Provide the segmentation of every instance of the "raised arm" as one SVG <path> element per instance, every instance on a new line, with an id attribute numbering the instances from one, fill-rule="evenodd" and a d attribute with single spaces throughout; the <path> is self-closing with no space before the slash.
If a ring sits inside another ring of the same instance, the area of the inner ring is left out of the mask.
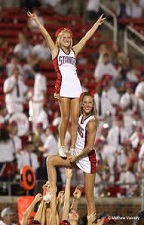
<path id="1" fill-rule="evenodd" d="M 22 219 L 21 225 L 27 225 L 28 223 L 28 219 L 30 215 L 30 214 L 33 210 L 37 202 L 41 201 L 42 199 L 42 194 L 38 193 L 35 197 L 31 204 L 29 206 L 24 213 Z"/>
<path id="2" fill-rule="evenodd" d="M 50 184 L 51 201 L 50 205 L 51 209 L 51 216 L 49 222 L 50 225 L 58 225 L 59 223 L 59 221 L 57 209 L 57 200 L 56 196 L 57 188 L 56 186 L 53 186 Z"/>
<path id="3" fill-rule="evenodd" d="M 72 170 L 71 168 L 67 168 L 65 169 L 66 173 L 66 180 L 65 193 L 64 204 L 63 211 L 62 220 L 68 220 L 70 205 L 70 190 L 71 180 L 72 174 Z"/>
<path id="4" fill-rule="evenodd" d="M 75 188 L 74 194 L 73 192 L 73 197 L 72 204 L 70 208 L 72 210 L 73 210 L 77 211 L 78 207 L 78 203 L 82 193 L 82 187 L 78 186 Z"/>
<path id="5" fill-rule="evenodd" d="M 53 57 L 53 52 L 54 54 L 56 50 L 57 52 L 57 48 L 50 35 L 45 28 L 41 23 L 38 17 L 35 13 L 30 13 L 32 12 L 28 11 L 27 14 L 29 18 L 35 21 L 38 26 L 39 29 L 41 33 L 45 39 L 48 46 L 51 52 L 51 53 Z"/>
<path id="6" fill-rule="evenodd" d="M 103 13 L 99 18 L 94 24 L 91 28 L 79 42 L 74 46 L 73 45 L 73 49 L 76 55 L 80 52 L 85 45 L 87 41 L 91 38 L 100 25 L 102 25 L 106 18 L 107 17 L 103 17 Z"/>

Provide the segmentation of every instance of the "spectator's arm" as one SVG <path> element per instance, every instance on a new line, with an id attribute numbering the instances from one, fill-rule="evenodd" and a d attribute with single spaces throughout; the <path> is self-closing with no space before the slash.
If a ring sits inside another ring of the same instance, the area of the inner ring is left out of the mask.
<path id="1" fill-rule="evenodd" d="M 29 206 L 24 213 L 22 219 L 21 225 L 27 225 L 28 223 L 28 219 L 30 215 L 30 214 L 33 210 L 37 202 L 41 201 L 42 199 L 42 194 L 38 193 L 35 197 L 31 204 Z"/>
<path id="2" fill-rule="evenodd" d="M 66 182 L 65 193 L 64 204 L 63 211 L 62 220 L 68 220 L 70 205 L 70 187 L 72 174 L 72 170 L 71 168 L 67 168 L 65 169 L 66 173 Z"/>

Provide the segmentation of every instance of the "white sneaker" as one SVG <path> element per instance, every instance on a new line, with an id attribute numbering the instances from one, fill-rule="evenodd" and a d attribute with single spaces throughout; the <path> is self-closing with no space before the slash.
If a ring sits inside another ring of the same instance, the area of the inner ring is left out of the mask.
<path id="1" fill-rule="evenodd" d="M 75 154 L 75 149 L 74 148 L 70 148 L 69 152 L 71 156 L 74 156 Z"/>
<path id="2" fill-rule="evenodd" d="M 66 159 L 67 158 L 65 146 L 60 146 L 58 152 L 58 153 L 61 158 L 65 158 Z"/>

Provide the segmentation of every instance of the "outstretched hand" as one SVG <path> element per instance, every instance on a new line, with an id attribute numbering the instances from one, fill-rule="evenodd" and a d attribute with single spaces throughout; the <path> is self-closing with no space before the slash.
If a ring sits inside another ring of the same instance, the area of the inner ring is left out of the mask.
<path id="1" fill-rule="evenodd" d="M 78 186 L 75 188 L 75 190 L 73 194 L 74 198 L 79 199 L 81 197 L 82 191 L 82 187 Z"/>
<path id="2" fill-rule="evenodd" d="M 42 198 L 43 198 L 41 193 L 38 193 L 35 197 L 34 199 L 36 203 L 37 202 L 38 202 L 42 200 Z"/>
<path id="3" fill-rule="evenodd" d="M 96 23 L 98 24 L 98 26 L 103 24 L 106 19 L 106 17 L 104 17 L 103 13 L 99 18 Z"/>
<path id="4" fill-rule="evenodd" d="M 31 11 L 27 11 L 27 14 L 30 19 L 35 20 L 37 19 L 37 15 L 34 13 L 29 12 Z"/>

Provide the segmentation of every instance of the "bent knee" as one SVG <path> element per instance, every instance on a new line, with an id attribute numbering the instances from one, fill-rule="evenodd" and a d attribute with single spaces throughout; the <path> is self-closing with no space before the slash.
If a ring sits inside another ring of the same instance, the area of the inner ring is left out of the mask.
<path id="1" fill-rule="evenodd" d="M 54 164 L 53 163 L 53 156 L 51 155 L 47 157 L 46 162 L 47 166 Z"/>

